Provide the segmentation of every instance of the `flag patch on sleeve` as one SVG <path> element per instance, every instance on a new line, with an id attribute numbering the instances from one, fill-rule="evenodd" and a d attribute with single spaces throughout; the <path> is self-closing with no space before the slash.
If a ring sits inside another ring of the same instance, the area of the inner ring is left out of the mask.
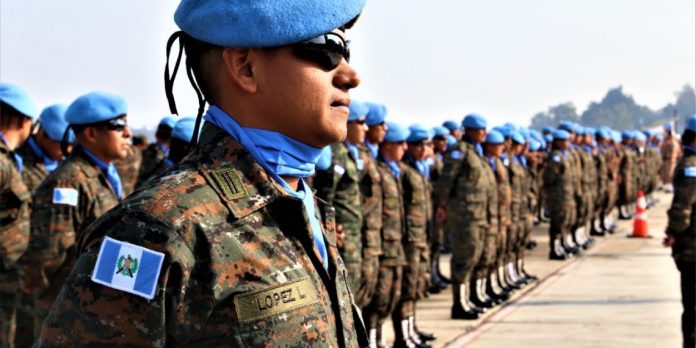
<path id="1" fill-rule="evenodd" d="M 552 158 L 553 161 L 556 162 L 561 162 L 561 157 L 558 155 L 554 155 Z"/>
<path id="2" fill-rule="evenodd" d="M 143 297 L 149 300 L 154 298 L 158 280 L 165 254 L 132 244 L 105 237 L 102 243 L 91 279 L 96 283 Z"/>
<path id="3" fill-rule="evenodd" d="M 453 159 L 462 159 L 462 152 L 458 150 L 455 150 L 450 153 L 450 157 Z"/>
<path id="4" fill-rule="evenodd" d="M 340 165 L 336 164 L 335 166 L 334 164 L 334 172 L 338 175 L 343 175 L 345 172 L 345 168 Z"/>
<path id="5" fill-rule="evenodd" d="M 62 204 L 74 206 L 77 206 L 78 202 L 78 192 L 76 189 L 68 188 L 54 188 L 53 193 L 53 197 L 52 202 L 55 204 Z"/>
<path id="6" fill-rule="evenodd" d="M 692 166 L 690 167 L 686 167 L 684 171 L 686 177 L 696 177 L 696 166 Z"/>

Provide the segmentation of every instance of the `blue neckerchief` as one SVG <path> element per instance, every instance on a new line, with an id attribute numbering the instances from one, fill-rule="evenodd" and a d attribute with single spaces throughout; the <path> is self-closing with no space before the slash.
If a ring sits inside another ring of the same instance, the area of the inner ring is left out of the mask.
<path id="1" fill-rule="evenodd" d="M 496 162 L 494 157 L 489 157 L 491 156 L 486 155 L 486 157 L 491 168 L 495 173 L 496 170 Z"/>
<path id="2" fill-rule="evenodd" d="M 169 148 L 165 144 L 157 143 L 157 144 L 160 149 L 165 155 L 165 157 L 168 156 L 169 152 Z"/>
<path id="3" fill-rule="evenodd" d="M 367 147 L 374 158 L 377 159 L 378 157 L 379 145 L 377 144 L 372 144 L 366 140 L 365 142 L 364 142 Z"/>
<path id="4" fill-rule="evenodd" d="M 347 147 L 350 154 L 354 161 L 355 161 L 357 169 L 361 171 L 364 167 L 364 165 L 363 161 L 360 156 L 358 147 L 355 145 L 351 144 L 346 141 L 347 142 L 344 142 L 345 146 Z"/>
<path id="5" fill-rule="evenodd" d="M 565 158 L 567 159 L 569 157 L 569 153 L 568 150 L 563 150 L 562 152 Z"/>
<path id="6" fill-rule="evenodd" d="M 435 155 L 442 161 L 444 161 L 444 154 L 440 153 L 436 153 Z"/>
<path id="7" fill-rule="evenodd" d="M 54 160 L 48 156 L 46 156 L 44 152 L 36 142 L 32 135 L 27 141 L 30 147 L 37 158 L 42 161 L 48 173 L 52 173 L 59 165 L 59 161 Z"/>
<path id="8" fill-rule="evenodd" d="M 171 167 L 175 164 L 171 159 L 167 158 L 166 157 L 163 161 L 163 162 L 167 168 Z"/>
<path id="9" fill-rule="evenodd" d="M 600 149 L 598 150 L 602 153 L 605 153 L 606 151 L 606 146 L 600 144 L 598 148 Z"/>
<path id="10" fill-rule="evenodd" d="M 405 153 L 405 158 L 408 162 L 410 164 L 417 169 L 419 173 L 423 176 L 427 178 L 429 178 L 429 167 L 426 161 L 424 160 L 416 161 L 409 153 Z"/>
<path id="11" fill-rule="evenodd" d="M 522 167 L 526 169 L 527 167 L 527 160 L 525 156 L 520 154 L 521 155 L 516 156 L 516 158 L 518 162 Z"/>
<path id="12" fill-rule="evenodd" d="M 694 154 L 696 154 L 696 147 L 687 145 L 683 145 L 683 147 L 686 153 L 686 151 L 688 151 Z"/>
<path id="13" fill-rule="evenodd" d="M 469 136 L 465 134 L 462 139 L 466 142 L 475 146 L 475 150 L 480 157 L 484 156 L 483 155 L 483 149 L 481 144 L 479 143 L 475 143 Z"/>
<path id="14" fill-rule="evenodd" d="M 21 156 L 15 152 L 11 150 L 12 156 L 13 154 L 15 164 L 20 174 L 22 173 L 23 169 L 23 160 Z M 3 133 L 1 131 L 0 134 L 0 139 L 3 143 L 9 147 L 8 142 Z"/>
<path id="15" fill-rule="evenodd" d="M 311 190 L 295 191 L 282 179 L 281 175 L 300 177 L 311 176 L 314 172 L 314 168 L 321 154 L 322 150 L 304 144 L 276 132 L 243 127 L 234 119 L 216 106 L 211 105 L 204 117 L 205 121 L 210 123 L 222 129 L 231 137 L 240 143 L 269 175 L 292 196 L 301 199 L 309 218 L 314 242 L 321 255 L 325 269 L 328 270 L 328 255 L 320 224 L 316 221 L 313 194 Z M 307 187 L 301 179 L 302 185 L 297 187 Z"/>
<path id="16" fill-rule="evenodd" d="M 592 150 L 593 150 L 592 146 L 588 145 L 584 145 L 583 148 L 586 153 L 592 154 Z"/>
<path id="17" fill-rule="evenodd" d="M 396 179 L 398 179 L 400 174 L 400 168 L 397 162 L 398 161 L 390 161 L 385 158 L 384 157 L 380 152 L 378 155 L 387 165 Z"/>
<path id="18" fill-rule="evenodd" d="M 102 172 L 104 172 L 107 178 L 115 192 L 118 199 L 120 201 L 122 197 L 122 184 L 120 176 L 113 163 L 107 163 L 103 161 L 97 157 L 86 148 L 82 147 L 83 151 Z"/>
<path id="19" fill-rule="evenodd" d="M 511 155 L 513 163 L 519 165 L 520 165 L 520 162 L 518 157 L 513 155 L 512 157 Z"/>

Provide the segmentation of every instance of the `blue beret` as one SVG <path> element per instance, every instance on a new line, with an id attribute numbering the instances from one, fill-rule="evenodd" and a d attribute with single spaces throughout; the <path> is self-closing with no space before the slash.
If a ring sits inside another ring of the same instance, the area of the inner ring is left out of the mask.
<path id="1" fill-rule="evenodd" d="M 539 151 L 539 150 L 541 147 L 541 143 L 536 140 L 532 139 L 529 143 L 529 150 L 534 152 L 535 151 Z"/>
<path id="2" fill-rule="evenodd" d="M 182 31 L 201 41 L 224 47 L 253 48 L 282 46 L 307 40 L 329 32 L 342 26 L 360 14 L 367 0 L 299 0 L 289 1 L 267 0 L 226 1 L 214 0 L 181 0 L 174 16 L 175 22 Z"/>
<path id="3" fill-rule="evenodd" d="M 464 128 L 477 129 L 486 129 L 487 125 L 487 121 L 486 120 L 483 116 L 476 114 L 468 114 L 464 119 L 462 123 L 462 124 Z"/>
<path id="4" fill-rule="evenodd" d="M 503 126 L 509 129 L 516 131 L 518 131 L 518 127 L 515 124 L 511 123 L 507 122 L 509 123 L 504 124 Z"/>
<path id="5" fill-rule="evenodd" d="M 565 130 L 561 129 L 558 129 L 553 132 L 553 140 L 568 140 L 570 137 L 570 133 Z"/>
<path id="6" fill-rule="evenodd" d="M 167 115 L 161 119 L 158 125 L 159 126 L 166 126 L 170 128 L 174 128 L 174 127 L 177 122 L 177 117 L 174 115 Z"/>
<path id="7" fill-rule="evenodd" d="M 495 130 L 499 132 L 506 138 L 510 137 L 511 135 L 511 131 L 508 127 L 500 126 L 498 127 L 496 127 L 492 130 Z"/>
<path id="8" fill-rule="evenodd" d="M 196 121 L 196 117 L 190 116 L 186 116 L 177 120 L 175 124 L 172 128 L 172 138 L 178 139 L 186 142 L 190 142 L 193 136 Z"/>
<path id="9" fill-rule="evenodd" d="M 625 130 L 621 132 L 621 138 L 624 139 L 635 139 L 635 135 L 633 131 L 627 130 Z"/>
<path id="10" fill-rule="evenodd" d="M 684 129 L 689 130 L 695 132 L 696 132 L 696 113 L 688 118 L 686 124 L 686 128 Z"/>
<path id="11" fill-rule="evenodd" d="M 505 141 L 505 137 L 500 132 L 495 130 L 491 130 L 486 136 L 485 142 L 489 144 L 500 145 L 498 144 L 503 144 Z"/>
<path id="12" fill-rule="evenodd" d="M 387 114 L 387 109 L 385 105 L 370 102 L 366 102 L 367 107 L 369 109 L 366 116 L 366 125 L 371 126 L 378 125 L 384 122 Z"/>
<path id="13" fill-rule="evenodd" d="M 663 124 L 663 129 L 666 131 L 672 131 L 672 123 L 670 122 Z"/>
<path id="14" fill-rule="evenodd" d="M 511 135 L 511 139 L 514 140 L 512 141 L 518 144 L 523 145 L 525 144 L 525 139 L 519 131 L 513 131 Z"/>
<path id="15" fill-rule="evenodd" d="M 553 132 L 553 128 L 549 126 L 547 126 L 543 127 L 543 131 L 542 129 L 543 134 L 551 134 Z"/>
<path id="16" fill-rule="evenodd" d="M 604 139 L 608 139 L 611 138 L 611 135 L 609 130 L 604 128 L 600 128 L 600 129 L 596 131 L 596 136 Z"/>
<path id="17" fill-rule="evenodd" d="M 450 134 L 450 132 L 447 128 L 439 126 L 433 128 L 433 136 L 436 137 L 445 137 Z"/>
<path id="18" fill-rule="evenodd" d="M 567 132 L 575 132 L 575 128 L 571 122 L 567 121 L 563 121 L 559 123 L 558 129 L 563 130 Z"/>
<path id="19" fill-rule="evenodd" d="M 647 139 L 647 137 L 641 132 L 637 131 L 636 133 L 635 131 L 635 139 L 638 141 L 646 141 Z"/>
<path id="20" fill-rule="evenodd" d="M 459 129 L 459 125 L 454 121 L 450 120 L 446 121 L 445 121 L 442 126 L 446 128 L 450 131 L 456 130 Z"/>
<path id="21" fill-rule="evenodd" d="M 406 141 L 410 133 L 409 129 L 399 124 L 392 122 L 387 122 L 388 131 L 387 129 L 384 139 L 384 142 L 402 142 Z"/>
<path id="22" fill-rule="evenodd" d="M 416 142 L 430 139 L 432 138 L 432 134 L 431 130 L 419 124 L 414 124 L 409 127 L 410 133 L 406 141 L 409 142 Z"/>
<path id="23" fill-rule="evenodd" d="M 553 140 L 553 136 L 551 132 L 551 134 L 547 134 L 544 138 L 544 139 L 548 144 L 548 142 L 552 142 Z"/>
<path id="24" fill-rule="evenodd" d="M 69 125 L 65 118 L 65 113 L 68 107 L 67 105 L 61 104 L 56 104 L 45 108 L 41 113 L 39 117 L 39 122 L 41 127 L 50 139 L 56 141 L 62 141 L 65 132 Z M 72 144 L 74 141 L 74 134 L 71 129 L 68 141 Z"/>
<path id="25" fill-rule="evenodd" d="M 7 104 L 23 115 L 32 119 L 36 119 L 37 115 L 37 109 L 27 93 L 17 85 L 9 83 L 0 83 L 0 102 Z"/>
<path id="26" fill-rule="evenodd" d="M 594 136 L 595 132 L 596 134 L 596 129 L 590 127 L 586 127 L 585 130 L 585 135 Z"/>
<path id="27" fill-rule="evenodd" d="M 518 129 L 518 132 L 526 139 L 531 137 L 531 133 L 529 129 L 525 128 L 522 128 Z"/>
<path id="28" fill-rule="evenodd" d="M 611 132 L 613 141 L 617 143 L 622 141 L 622 133 L 618 131 L 613 131 Z"/>
<path id="29" fill-rule="evenodd" d="M 349 106 L 350 113 L 348 117 L 348 122 L 354 121 L 358 121 L 361 117 L 365 117 L 367 114 L 369 110 L 368 106 L 364 103 L 360 102 L 356 100 L 352 100 Z"/>
<path id="30" fill-rule="evenodd" d="M 65 116 L 68 123 L 72 125 L 82 125 L 96 123 L 110 120 L 126 114 L 127 110 L 126 100 L 121 97 L 103 92 L 91 92 L 91 93 L 78 97 L 68 108 Z"/>

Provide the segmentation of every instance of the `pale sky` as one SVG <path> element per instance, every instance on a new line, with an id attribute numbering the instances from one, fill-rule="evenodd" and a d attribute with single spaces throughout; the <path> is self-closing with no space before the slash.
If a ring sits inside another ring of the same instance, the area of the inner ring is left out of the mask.
<path id="1" fill-rule="evenodd" d="M 491 124 L 510 122 L 527 125 L 532 115 L 560 102 L 574 102 L 580 114 L 591 101 L 599 101 L 610 88 L 620 85 L 641 104 L 657 109 L 674 100 L 674 93 L 686 84 L 696 85 L 696 0 L 430 0 L 368 0 L 368 4 L 351 35 L 353 59 L 351 63 L 361 74 L 363 82 L 351 95 L 356 99 L 386 103 L 390 111 L 389 119 L 406 124 L 417 123 L 436 125 L 447 119 L 461 120 L 466 113 L 476 112 L 488 117 Z M 0 80 L 19 84 L 27 90 L 40 108 L 56 102 L 68 103 L 78 96 L 93 90 L 102 90 L 122 95 L 129 101 L 129 121 L 135 126 L 154 126 L 168 111 L 163 85 L 166 39 L 177 29 L 172 19 L 178 0 L 67 0 L 0 0 Z M 196 114 L 195 95 L 183 73 L 177 77 L 176 96 L 181 114 Z"/>

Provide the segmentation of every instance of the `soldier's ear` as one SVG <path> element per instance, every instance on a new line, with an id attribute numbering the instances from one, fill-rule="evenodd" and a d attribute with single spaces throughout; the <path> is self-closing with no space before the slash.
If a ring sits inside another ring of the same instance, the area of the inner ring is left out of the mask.
<path id="1" fill-rule="evenodd" d="M 251 49 L 229 48 L 225 48 L 222 53 L 222 59 L 223 61 L 222 68 L 227 77 L 239 88 L 246 93 L 255 93 L 258 87 L 254 69 L 255 67 L 254 60 L 254 56 Z"/>

